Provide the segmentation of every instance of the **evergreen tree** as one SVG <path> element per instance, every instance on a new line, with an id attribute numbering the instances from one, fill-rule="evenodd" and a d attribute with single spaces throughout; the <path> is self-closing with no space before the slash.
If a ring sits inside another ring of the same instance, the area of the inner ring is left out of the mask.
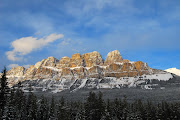
<path id="1" fill-rule="evenodd" d="M 77 113 L 75 117 L 75 120 L 85 120 L 85 116 L 84 113 L 85 115 L 84 111 L 84 107 L 82 103 L 82 102 L 77 101 L 79 102 L 77 102 L 78 108 Z"/>
<path id="2" fill-rule="evenodd" d="M 48 118 L 48 114 L 49 110 L 48 112 L 49 109 L 47 100 L 43 95 L 40 100 L 38 112 L 38 119 L 41 120 L 47 120 Z"/>
<path id="3" fill-rule="evenodd" d="M 50 108 L 49 118 L 50 120 L 55 118 L 55 104 L 54 97 L 52 96 Z"/>
<path id="4" fill-rule="evenodd" d="M 112 108 L 110 102 L 110 100 L 108 99 L 106 104 L 105 115 L 105 120 L 112 120 L 113 119 L 112 112 Z"/>
<path id="5" fill-rule="evenodd" d="M 141 100 L 138 100 L 137 103 L 138 110 L 139 114 L 139 116 L 141 119 L 145 119 L 145 112 L 144 108 L 145 108 Z"/>
<path id="6" fill-rule="evenodd" d="M 26 108 L 27 114 L 27 119 L 29 120 L 36 119 L 37 115 L 37 99 L 35 95 L 33 94 L 32 90 L 33 90 L 31 85 L 29 85 L 29 94 L 27 100 L 27 104 Z"/>
<path id="7" fill-rule="evenodd" d="M 68 111 L 67 113 L 68 109 L 66 105 L 65 107 L 65 102 L 64 97 L 60 97 L 62 98 L 60 99 L 58 105 L 57 116 L 58 120 L 67 120 L 68 118 Z"/>
<path id="8" fill-rule="evenodd" d="M 147 113 L 146 114 L 146 119 L 150 119 L 155 120 L 156 118 L 156 109 L 152 103 L 151 101 L 147 101 L 147 103 L 146 108 L 145 108 Z"/>
<path id="9" fill-rule="evenodd" d="M 37 105 L 37 97 L 33 94 L 32 102 L 31 109 L 32 110 L 30 115 L 32 116 L 32 119 L 36 120 L 37 118 L 37 108 L 38 110 Z"/>
<path id="10" fill-rule="evenodd" d="M 2 70 L 2 75 L 0 79 L 0 118 L 3 118 L 3 113 L 4 115 L 5 108 L 9 93 L 9 89 L 7 81 L 6 74 L 7 70 L 6 72 L 6 68 L 5 66 L 3 72 Z"/>
<path id="11" fill-rule="evenodd" d="M 117 97 L 113 102 L 113 108 L 114 118 L 118 119 L 122 119 L 123 114 L 122 105 L 121 107 L 122 102 L 120 98 L 118 101 Z"/>
<path id="12" fill-rule="evenodd" d="M 119 105 L 121 105 L 120 108 L 121 110 L 122 108 L 123 113 L 122 117 L 123 119 L 127 119 L 128 115 L 128 105 L 126 96 L 124 96 L 123 102 Z"/>
<path id="13" fill-rule="evenodd" d="M 26 115 L 26 98 L 22 89 L 22 86 L 20 81 L 17 86 L 17 88 L 15 94 L 15 105 L 14 105 L 16 108 L 17 115 L 17 119 L 18 119 L 22 120 Z"/>
<path id="14" fill-rule="evenodd" d="M 10 95 L 8 100 L 7 103 L 7 108 L 6 115 L 6 119 L 11 120 L 17 119 L 16 118 L 16 113 L 14 105 L 15 105 L 15 90 L 13 87 L 10 91 Z"/>
<path id="15" fill-rule="evenodd" d="M 95 93 L 91 92 L 90 92 L 86 102 L 85 105 L 85 116 L 87 120 L 97 120 L 101 119 L 101 118 L 104 114 L 105 110 L 104 103 L 102 99 L 102 93 L 99 93 L 98 98 Z"/>
<path id="16" fill-rule="evenodd" d="M 102 99 L 103 95 L 102 92 L 99 92 L 98 94 L 97 105 L 97 109 L 96 113 L 97 115 L 97 119 L 101 119 L 105 114 L 105 104 L 103 98 Z"/>

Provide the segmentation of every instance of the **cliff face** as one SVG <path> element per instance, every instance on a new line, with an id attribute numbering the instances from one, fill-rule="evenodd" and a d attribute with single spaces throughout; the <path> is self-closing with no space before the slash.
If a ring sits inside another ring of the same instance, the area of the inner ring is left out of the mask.
<path id="1" fill-rule="evenodd" d="M 25 67 L 19 66 L 18 67 L 14 67 L 6 73 L 8 74 L 6 75 L 13 77 L 17 77 L 24 76 L 27 70 L 28 69 L 23 68 Z"/>
<path id="2" fill-rule="evenodd" d="M 119 51 L 118 50 L 114 50 L 116 51 L 109 52 L 106 59 L 104 64 L 107 65 L 109 65 L 113 63 L 121 63 L 123 60 L 121 56 Z"/>
<path id="3" fill-rule="evenodd" d="M 70 67 L 70 61 L 71 59 L 69 57 L 65 56 L 66 57 L 62 57 L 57 65 L 57 68 L 61 68 Z"/>
<path id="4" fill-rule="evenodd" d="M 140 61 L 134 62 L 129 62 L 131 61 L 125 59 L 123 60 L 121 56 L 119 51 L 116 50 L 108 53 L 105 61 L 104 61 L 99 53 L 95 51 L 90 53 L 86 53 L 82 55 L 78 54 L 80 53 L 73 54 L 71 58 L 67 57 L 63 57 L 59 60 L 53 57 L 48 57 L 48 58 L 38 62 L 34 65 L 32 65 L 27 69 L 26 69 L 22 67 L 12 68 L 12 69 L 8 71 L 7 75 L 11 78 L 15 77 L 20 81 L 28 80 L 45 79 L 54 79 L 58 80 L 67 79 L 75 80 L 77 79 L 94 78 L 101 79 L 105 77 L 113 77 L 117 78 L 126 77 L 131 77 L 140 76 L 144 74 L 147 75 L 152 74 L 152 70 L 149 68 L 147 64 Z"/>
<path id="5" fill-rule="evenodd" d="M 77 54 L 73 54 L 71 59 L 70 60 L 70 66 L 71 68 L 76 67 L 84 66 L 84 63 L 82 57 L 79 53 L 75 53 Z"/>
<path id="6" fill-rule="evenodd" d="M 84 54 L 82 56 L 83 60 L 84 58 L 85 67 L 91 67 L 97 65 L 101 65 L 102 66 L 103 65 L 103 61 L 101 55 L 96 51 L 93 52 Z"/>
<path id="7" fill-rule="evenodd" d="M 13 67 L 11 70 L 7 71 L 8 82 L 10 86 L 11 86 L 19 82 L 19 81 L 23 81 L 25 76 L 25 74 L 27 71 L 27 69 L 23 68 L 25 67 L 19 66 L 17 67 Z"/>

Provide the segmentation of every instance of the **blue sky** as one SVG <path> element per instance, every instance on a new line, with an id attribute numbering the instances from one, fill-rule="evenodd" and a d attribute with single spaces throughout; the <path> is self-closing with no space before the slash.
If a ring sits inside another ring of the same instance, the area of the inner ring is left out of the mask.
<path id="1" fill-rule="evenodd" d="M 180 27 L 180 0 L 103 0 L 15 0 L 0 0 L 0 69 L 2 69 L 5 65 L 9 67 L 20 65 L 26 67 L 52 55 L 58 59 L 64 56 L 71 57 L 72 54 L 77 53 L 81 53 L 81 54 L 94 51 L 98 51 L 102 56 L 105 59 L 108 52 L 118 49 L 124 59 L 128 59 L 132 61 L 136 61 L 140 60 L 148 63 L 149 67 L 160 69 L 165 69 L 173 67 L 180 69 L 180 33 L 179 35 Z"/>

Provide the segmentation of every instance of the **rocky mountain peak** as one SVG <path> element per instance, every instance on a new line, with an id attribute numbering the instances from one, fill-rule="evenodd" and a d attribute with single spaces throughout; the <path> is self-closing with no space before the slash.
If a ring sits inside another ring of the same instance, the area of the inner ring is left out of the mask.
<path id="1" fill-rule="evenodd" d="M 56 57 L 51 56 L 46 59 L 46 60 L 54 62 L 54 61 L 58 61 L 58 59 L 54 58 Z"/>
<path id="2" fill-rule="evenodd" d="M 77 53 L 73 54 L 71 59 L 80 59 L 81 57 L 80 53 Z"/>
<path id="3" fill-rule="evenodd" d="M 36 65 L 31 65 L 27 70 L 25 74 L 26 79 L 31 78 L 29 79 L 33 78 L 34 74 L 35 76 L 36 71 L 40 66 L 41 65 L 41 61 L 35 64 Z"/>
<path id="4" fill-rule="evenodd" d="M 87 53 L 83 54 L 82 57 L 84 60 L 86 68 L 87 67 L 91 67 L 97 65 L 103 65 L 103 60 L 100 54 L 96 51 L 93 52 L 89 53 Z"/>
<path id="5" fill-rule="evenodd" d="M 36 68 L 40 68 L 38 67 L 42 66 L 43 62 L 44 64 L 45 59 L 44 59 L 41 61 L 37 62 L 34 66 Z M 32 66 L 31 65 L 31 67 L 32 67 Z"/>
<path id="6" fill-rule="evenodd" d="M 62 57 L 59 61 L 59 62 L 56 67 L 60 68 L 69 67 L 70 65 L 70 61 L 72 59 L 66 56 L 64 57 Z"/>
<path id="7" fill-rule="evenodd" d="M 71 59 L 70 60 L 70 67 L 75 67 L 84 66 L 84 63 L 82 58 L 80 54 L 81 53 L 75 53 L 77 54 L 73 54 Z"/>
<path id="8" fill-rule="evenodd" d="M 139 74 L 140 75 L 147 74 L 151 74 L 151 71 L 148 65 L 146 65 L 148 64 L 141 61 L 138 61 L 133 63 L 135 67 Z"/>
<path id="9" fill-rule="evenodd" d="M 11 76 L 24 76 L 25 73 L 27 69 L 21 66 L 17 66 L 19 67 L 14 67 L 6 73 L 8 74 L 6 75 Z"/>
<path id="10" fill-rule="evenodd" d="M 107 57 L 104 64 L 106 65 L 110 65 L 110 64 L 118 62 L 122 62 L 123 60 L 121 56 L 119 51 L 118 50 L 114 50 L 114 51 L 108 53 Z"/>
<path id="11" fill-rule="evenodd" d="M 60 59 L 71 59 L 69 57 L 65 56 Z"/>
<path id="12" fill-rule="evenodd" d="M 55 67 L 56 65 L 57 62 L 58 64 L 59 60 L 53 57 L 49 57 L 44 61 L 43 66 L 48 66 Z"/>
<path id="13" fill-rule="evenodd" d="M 109 52 L 107 56 L 111 56 L 118 55 L 120 56 L 120 52 L 118 50 L 114 50 L 114 51 Z"/>

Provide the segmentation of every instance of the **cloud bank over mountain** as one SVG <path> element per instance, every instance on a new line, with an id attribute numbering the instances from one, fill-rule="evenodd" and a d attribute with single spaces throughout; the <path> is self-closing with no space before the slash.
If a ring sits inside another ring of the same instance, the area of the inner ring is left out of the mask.
<path id="1" fill-rule="evenodd" d="M 45 46 L 46 46 L 52 42 L 61 38 L 63 38 L 64 35 L 62 34 L 50 34 L 50 35 L 44 38 L 40 38 L 40 39 L 32 37 L 24 37 L 16 40 L 11 43 L 11 45 L 13 48 L 13 50 L 11 51 L 6 52 L 6 54 L 9 60 L 15 61 L 22 60 L 22 57 L 27 54 L 31 52 L 41 48 Z"/>

